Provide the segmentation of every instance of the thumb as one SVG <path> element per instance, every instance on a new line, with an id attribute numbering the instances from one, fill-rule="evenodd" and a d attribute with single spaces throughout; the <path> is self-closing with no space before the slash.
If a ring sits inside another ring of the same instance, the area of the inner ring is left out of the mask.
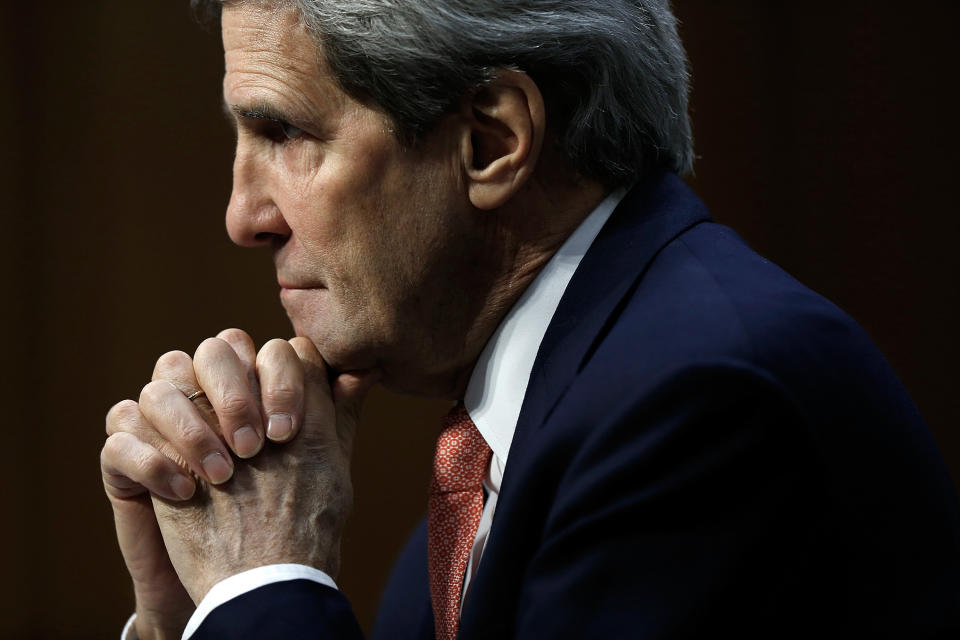
<path id="1" fill-rule="evenodd" d="M 328 376 L 327 366 L 313 342 L 303 337 L 295 337 L 289 341 L 303 365 L 304 381 L 303 395 L 304 411 L 304 433 L 309 439 L 317 441 L 331 441 L 334 436 L 334 425 L 336 417 Z"/>
<path id="2" fill-rule="evenodd" d="M 367 371 L 347 372 L 339 374 L 332 386 L 333 400 L 338 412 L 346 413 L 358 418 L 359 412 L 366 397 L 372 387 L 378 382 L 380 377 L 379 372 L 371 370 Z"/>
<path id="3" fill-rule="evenodd" d="M 341 442 L 348 452 L 352 451 L 353 442 L 362 406 L 369 392 L 380 379 L 380 373 L 374 370 L 341 373 L 333 383 L 332 391 L 334 404 L 337 415 L 337 429 Z"/>
<path id="4" fill-rule="evenodd" d="M 336 434 L 344 450 L 349 454 L 352 450 L 353 441 L 362 405 L 369 391 L 380 378 L 380 372 L 375 370 L 353 371 L 339 374 L 332 381 L 328 381 L 334 374 L 330 371 L 313 342 L 303 337 L 297 337 L 289 340 L 304 365 L 305 375 L 305 423 L 317 422 L 331 426 L 336 422 Z"/>

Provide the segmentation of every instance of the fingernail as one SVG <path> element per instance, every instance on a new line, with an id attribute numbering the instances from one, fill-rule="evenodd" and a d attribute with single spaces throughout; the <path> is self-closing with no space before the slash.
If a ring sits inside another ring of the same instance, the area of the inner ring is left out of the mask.
<path id="1" fill-rule="evenodd" d="M 210 482 L 216 485 L 221 484 L 229 480 L 233 473 L 233 469 L 231 465 L 220 452 L 214 452 L 207 455 L 202 461 L 202 467 Z"/>
<path id="2" fill-rule="evenodd" d="M 269 417 L 268 422 L 267 434 L 270 439 L 277 441 L 285 441 L 290 437 L 293 428 L 292 419 L 289 414 L 274 414 Z"/>
<path id="3" fill-rule="evenodd" d="M 252 457 L 258 453 L 262 445 L 262 441 L 260 436 L 251 426 L 247 425 L 235 431 L 233 436 L 234 446 L 234 451 L 242 458 L 248 458 Z"/>
<path id="4" fill-rule="evenodd" d="M 195 491 L 195 485 L 192 480 L 180 474 L 175 474 L 170 481 L 170 486 L 174 494 L 182 500 L 187 500 L 191 498 Z"/>

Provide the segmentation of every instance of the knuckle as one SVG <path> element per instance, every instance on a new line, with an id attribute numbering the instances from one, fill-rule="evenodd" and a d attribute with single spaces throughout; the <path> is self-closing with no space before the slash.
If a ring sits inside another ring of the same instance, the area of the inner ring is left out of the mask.
<path id="1" fill-rule="evenodd" d="M 265 343 L 261 349 L 260 353 L 273 353 L 279 351 L 283 351 L 291 348 L 290 343 L 284 339 L 274 338 Z"/>
<path id="2" fill-rule="evenodd" d="M 141 391 L 139 402 L 141 404 L 157 404 L 170 393 L 173 388 L 172 384 L 165 380 L 155 380 L 145 385 Z"/>
<path id="3" fill-rule="evenodd" d="M 206 339 L 200 343 L 195 353 L 195 359 L 200 360 L 213 356 L 214 354 L 221 353 L 225 348 L 230 349 L 229 344 L 222 339 L 217 337 L 212 337 Z"/>
<path id="4" fill-rule="evenodd" d="M 228 328 L 218 333 L 216 337 L 229 342 L 233 340 L 245 342 L 252 342 L 252 339 L 247 332 L 238 328 Z"/>
<path id="5" fill-rule="evenodd" d="M 110 454 L 108 450 L 110 446 L 108 441 L 101 450 L 99 458 L 100 458 L 100 464 L 102 472 L 106 472 L 108 468 L 112 467 L 111 461 Z"/>
<path id="6" fill-rule="evenodd" d="M 262 346 L 256 357 L 256 364 L 259 371 L 268 371 L 275 368 L 284 360 L 288 359 L 290 355 L 296 356 L 291 346 L 286 340 L 278 339 L 273 339 Z"/>
<path id="7" fill-rule="evenodd" d="M 125 399 L 111 407 L 106 416 L 106 434 L 112 435 L 122 428 L 124 424 L 139 416 L 139 406 L 137 402 L 129 399 Z"/>
<path id="8" fill-rule="evenodd" d="M 119 432 L 110 436 L 105 442 L 100 454 L 101 467 L 116 467 L 123 466 L 124 461 L 129 458 L 135 436 L 129 433 L 123 432 Z"/>
<path id="9" fill-rule="evenodd" d="M 184 368 L 192 365 L 192 359 L 188 354 L 180 350 L 174 350 L 161 355 L 158 359 L 156 365 L 156 370 L 167 370 Z"/>
<path id="10" fill-rule="evenodd" d="M 308 353 L 316 348 L 308 338 L 301 336 L 300 335 L 289 340 L 288 343 L 299 353 Z"/>
<path id="11" fill-rule="evenodd" d="M 121 433 L 116 433 L 107 438 L 101 451 L 100 456 L 101 467 L 111 466 L 117 456 L 121 438 L 129 434 Z"/>
<path id="12" fill-rule="evenodd" d="M 200 453 L 200 451 L 209 438 L 210 434 L 207 426 L 191 422 L 184 422 L 179 427 L 177 435 L 179 450 L 184 453 L 190 452 L 195 453 Z"/>
<path id="13" fill-rule="evenodd" d="M 261 393 L 264 404 L 273 407 L 291 407 L 297 404 L 301 394 L 297 388 L 287 384 L 276 384 L 262 390 L 262 395 Z"/>
<path id="14" fill-rule="evenodd" d="M 220 417 L 231 418 L 239 418 L 245 416 L 249 408 L 249 404 L 247 399 L 244 395 L 234 392 L 227 392 L 222 395 L 218 403 L 217 412 Z"/>
<path id="15" fill-rule="evenodd" d="M 167 466 L 167 459 L 158 452 L 148 451 L 143 451 L 135 455 L 135 466 L 139 471 L 143 479 L 155 481 L 167 475 L 168 471 Z"/>

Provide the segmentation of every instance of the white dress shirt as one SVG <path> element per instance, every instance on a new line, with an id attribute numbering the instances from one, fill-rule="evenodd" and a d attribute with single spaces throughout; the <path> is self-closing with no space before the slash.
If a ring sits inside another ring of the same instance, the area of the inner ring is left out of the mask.
<path id="1" fill-rule="evenodd" d="M 487 343 L 471 375 L 464 397 L 465 408 L 482 436 L 493 452 L 490 466 L 484 485 L 487 494 L 482 515 L 467 567 L 461 601 L 462 605 L 478 566 L 490 532 L 505 467 L 532 369 L 543 338 L 569 282 L 587 250 L 613 211 L 626 194 L 627 189 L 620 189 L 610 194 L 579 226 L 555 254 L 510 310 Z"/>
<path id="2" fill-rule="evenodd" d="M 569 282 L 584 255 L 613 211 L 627 193 L 627 189 L 618 189 L 606 197 L 569 237 L 512 307 L 483 350 L 469 380 L 464 399 L 465 408 L 493 453 L 484 486 L 487 494 L 479 526 L 469 558 L 461 601 L 461 606 L 479 565 L 491 529 L 502 479 L 533 364 L 543 338 Z M 285 564 L 259 567 L 223 580 L 208 592 L 189 621 L 182 638 L 187 640 L 212 610 L 233 598 L 270 583 L 296 579 L 308 579 L 336 588 L 334 581 L 322 571 L 301 565 Z M 122 640 L 136 640 L 132 616 L 123 631 Z"/>

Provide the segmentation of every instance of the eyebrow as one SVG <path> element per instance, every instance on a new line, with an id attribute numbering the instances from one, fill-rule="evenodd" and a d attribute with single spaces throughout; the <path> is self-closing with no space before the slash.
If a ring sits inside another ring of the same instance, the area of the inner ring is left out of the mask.
<path id="1" fill-rule="evenodd" d="M 233 128 L 236 128 L 237 120 L 259 120 L 280 121 L 294 123 L 289 115 L 272 105 L 260 102 L 248 106 L 238 105 L 230 105 L 225 100 L 221 100 L 221 105 L 226 118 Z"/>

